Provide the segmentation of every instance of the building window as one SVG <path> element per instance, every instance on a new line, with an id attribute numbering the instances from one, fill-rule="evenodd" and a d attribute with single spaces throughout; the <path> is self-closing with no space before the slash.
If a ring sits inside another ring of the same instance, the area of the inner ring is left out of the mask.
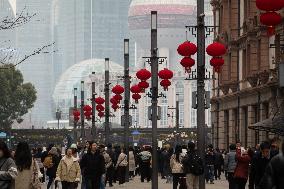
<path id="1" fill-rule="evenodd" d="M 197 127 L 197 110 L 192 110 L 191 113 L 191 127 Z"/>

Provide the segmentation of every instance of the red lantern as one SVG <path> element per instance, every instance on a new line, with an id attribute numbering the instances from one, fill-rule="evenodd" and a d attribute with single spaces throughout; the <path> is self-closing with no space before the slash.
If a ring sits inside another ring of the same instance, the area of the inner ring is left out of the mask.
<path id="1" fill-rule="evenodd" d="M 159 71 L 158 75 L 160 79 L 171 79 L 173 76 L 173 72 L 170 70 L 166 68 L 162 69 L 164 70 Z"/>
<path id="2" fill-rule="evenodd" d="M 103 104 L 105 102 L 104 98 L 100 97 L 96 98 L 95 99 L 95 103 L 98 104 Z"/>
<path id="3" fill-rule="evenodd" d="M 105 109 L 103 105 L 100 104 L 96 106 L 96 110 L 99 111 L 104 111 Z"/>
<path id="4" fill-rule="evenodd" d="M 139 82 L 138 86 L 140 87 L 138 88 L 145 89 L 149 87 L 149 83 L 145 81 L 140 81 L 142 82 Z"/>
<path id="5" fill-rule="evenodd" d="M 219 73 L 221 70 L 221 68 L 224 64 L 224 59 L 222 58 L 213 57 L 210 61 L 210 65 L 214 67 L 215 72 Z"/>
<path id="6" fill-rule="evenodd" d="M 170 80 L 166 79 L 163 79 L 160 83 L 160 84 L 164 89 L 165 91 L 169 89 L 168 88 L 171 84 Z"/>
<path id="7" fill-rule="evenodd" d="M 92 107 L 88 105 L 85 105 L 83 109 L 85 111 L 92 111 Z"/>
<path id="8" fill-rule="evenodd" d="M 141 88 L 137 85 L 135 85 L 131 87 L 130 90 L 132 93 L 140 93 L 141 92 Z"/>
<path id="9" fill-rule="evenodd" d="M 115 111 L 120 107 L 116 104 L 113 104 L 112 107 L 114 110 Z"/>
<path id="10" fill-rule="evenodd" d="M 98 115 L 100 118 L 104 116 L 104 112 L 98 112 Z"/>
<path id="11" fill-rule="evenodd" d="M 116 94 L 122 94 L 124 92 L 124 88 L 122 86 L 118 85 L 117 85 L 113 87 L 112 92 Z"/>
<path id="12" fill-rule="evenodd" d="M 76 122 L 79 121 L 80 117 L 79 116 L 75 116 L 74 119 Z"/>
<path id="13" fill-rule="evenodd" d="M 144 81 L 148 80 L 151 76 L 151 72 L 146 69 L 143 69 L 139 70 L 136 74 L 137 78 L 143 81 Z"/>
<path id="14" fill-rule="evenodd" d="M 80 115 L 80 111 L 76 110 L 73 111 L 73 116 L 75 117 L 79 117 Z"/>
<path id="15" fill-rule="evenodd" d="M 185 68 L 185 72 L 189 73 L 191 71 L 191 67 L 194 66 L 195 62 L 195 60 L 190 57 L 185 57 L 181 60 L 180 64 Z"/>
<path id="16" fill-rule="evenodd" d="M 120 94 L 116 94 L 113 98 L 119 103 L 122 99 L 122 96 Z"/>
<path id="17" fill-rule="evenodd" d="M 188 41 L 186 41 L 180 45 L 179 46 L 177 50 L 178 53 L 182 56 L 189 56 L 194 55 L 197 51 L 197 46 L 194 44 Z"/>
<path id="18" fill-rule="evenodd" d="M 92 114 L 92 112 L 91 111 L 87 111 L 85 112 L 84 113 L 84 114 L 87 118 L 87 116 L 91 116 Z"/>
<path id="19" fill-rule="evenodd" d="M 224 55 L 226 53 L 226 49 L 225 45 L 222 44 L 218 42 L 213 42 L 215 43 L 210 44 L 206 49 L 207 54 L 211 56 L 216 57 Z"/>
<path id="20" fill-rule="evenodd" d="M 260 22 L 264 25 L 268 26 L 268 30 L 267 32 L 270 37 L 272 35 L 275 34 L 275 26 L 281 23 L 282 22 L 282 18 L 280 14 L 275 12 L 265 12 L 267 13 L 262 13 L 260 16 Z"/>
<path id="21" fill-rule="evenodd" d="M 282 0 L 256 0 L 256 5 L 258 9 L 265 11 L 277 11 L 282 9 L 284 1 Z"/>
<path id="22" fill-rule="evenodd" d="M 132 97 L 135 101 L 135 103 L 138 103 L 138 100 L 141 99 L 141 95 L 137 93 L 134 93 L 132 96 Z"/>
<path id="23" fill-rule="evenodd" d="M 116 99 L 115 100 L 113 96 L 110 100 L 111 103 L 114 104 L 118 104 L 117 100 Z"/>

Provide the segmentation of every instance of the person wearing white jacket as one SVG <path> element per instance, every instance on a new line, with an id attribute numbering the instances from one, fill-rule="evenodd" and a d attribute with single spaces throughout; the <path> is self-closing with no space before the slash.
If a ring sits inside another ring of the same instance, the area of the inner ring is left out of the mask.
<path id="1" fill-rule="evenodd" d="M 125 183 L 126 170 L 127 164 L 128 166 L 127 155 L 125 153 L 125 149 L 121 149 L 121 152 L 119 156 L 117 161 L 116 166 L 118 177 L 119 185 L 121 185 Z"/>

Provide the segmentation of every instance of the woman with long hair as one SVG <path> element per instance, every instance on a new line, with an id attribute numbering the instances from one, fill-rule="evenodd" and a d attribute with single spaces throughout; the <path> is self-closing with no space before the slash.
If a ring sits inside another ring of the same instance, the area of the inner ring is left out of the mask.
<path id="1" fill-rule="evenodd" d="M 173 189 L 177 189 L 178 185 L 179 182 L 181 177 L 185 177 L 185 173 L 184 172 L 182 162 L 181 164 L 182 158 L 182 146 L 178 145 L 176 145 L 174 154 L 171 157 L 170 162 L 170 166 L 172 171 L 173 179 Z"/>
<path id="2" fill-rule="evenodd" d="M 18 173 L 17 170 L 14 160 L 11 157 L 11 156 L 10 152 L 5 142 L 1 141 L 0 142 L 0 188 L 3 189 L 10 189 L 12 184 L 13 179 L 15 179 Z"/>
<path id="3" fill-rule="evenodd" d="M 15 162 L 17 167 L 18 173 L 18 175 L 15 180 L 15 189 L 41 189 L 41 185 L 38 176 L 38 167 L 35 160 L 33 159 L 29 145 L 25 142 L 20 142 L 17 146 L 15 154 Z"/>

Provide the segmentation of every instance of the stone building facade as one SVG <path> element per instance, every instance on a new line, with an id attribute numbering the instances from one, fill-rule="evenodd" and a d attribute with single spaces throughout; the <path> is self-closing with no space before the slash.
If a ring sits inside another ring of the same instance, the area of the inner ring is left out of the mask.
<path id="1" fill-rule="evenodd" d="M 248 127 L 255 123 L 274 116 L 278 112 L 277 101 L 277 95 L 278 80 L 277 72 L 280 59 L 281 33 L 283 33 L 283 24 L 277 26 L 275 35 L 269 36 L 267 34 L 266 27 L 262 26 L 259 21 L 259 16 L 260 12 L 255 5 L 255 0 L 211 0 L 211 4 L 213 8 L 215 26 L 218 26 L 215 32 L 215 39 L 226 45 L 228 50 L 224 57 L 225 63 L 220 74 L 216 74 L 217 79 L 213 82 L 212 111 L 212 127 L 214 146 L 223 149 L 227 149 L 231 143 L 234 143 L 239 140 L 243 146 L 252 147 L 258 143 L 272 136 L 269 132 L 250 130 Z"/>

